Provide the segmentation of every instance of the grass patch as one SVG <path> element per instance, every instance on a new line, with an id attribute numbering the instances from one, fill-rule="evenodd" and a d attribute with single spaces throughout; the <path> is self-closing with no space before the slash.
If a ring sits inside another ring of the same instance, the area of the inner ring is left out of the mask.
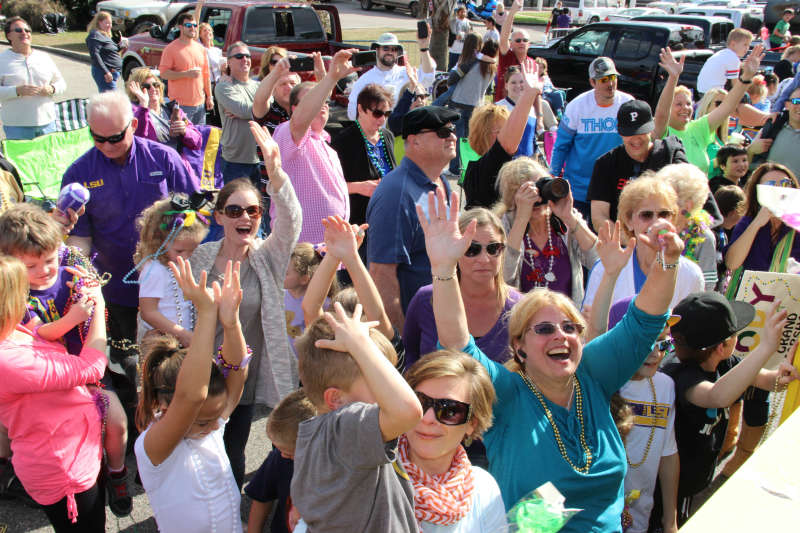
<path id="1" fill-rule="evenodd" d="M 88 33 L 84 31 L 69 31 L 56 34 L 33 34 L 32 39 L 33 44 L 62 48 L 73 51 L 84 52 L 88 52 L 85 42 Z"/>
<path id="2" fill-rule="evenodd" d="M 546 25 L 552 14 L 548 11 L 542 11 L 540 12 L 528 12 L 518 13 L 515 17 L 514 22 L 520 24 Z"/>

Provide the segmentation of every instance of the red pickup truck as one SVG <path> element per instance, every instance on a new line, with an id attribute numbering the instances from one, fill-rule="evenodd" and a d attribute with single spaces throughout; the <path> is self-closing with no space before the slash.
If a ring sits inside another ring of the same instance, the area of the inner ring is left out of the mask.
<path id="1" fill-rule="evenodd" d="M 344 48 L 366 48 L 358 45 L 347 45 L 341 42 L 342 37 L 341 26 L 337 8 L 331 5 L 251 0 L 226 0 L 222 1 L 207 1 L 203 6 L 199 22 L 206 22 L 212 25 L 215 45 L 225 51 L 233 42 L 242 41 L 248 44 L 252 57 L 252 71 L 254 75 L 259 71 L 262 52 L 269 46 L 277 45 L 299 54 L 318 51 L 327 57 Z M 129 38 L 129 46 L 123 56 L 123 77 L 126 81 L 132 69 L 142 66 L 158 68 L 163 49 L 178 36 L 179 29 L 176 25 L 176 19 L 181 13 L 195 10 L 195 5 L 189 5 L 164 26 L 153 26 L 148 33 L 141 33 Z"/>

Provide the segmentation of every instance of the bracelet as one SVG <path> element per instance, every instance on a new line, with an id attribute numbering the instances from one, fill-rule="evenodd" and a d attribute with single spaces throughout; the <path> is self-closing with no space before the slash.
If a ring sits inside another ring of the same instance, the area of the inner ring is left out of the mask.
<path id="1" fill-rule="evenodd" d="M 421 48 L 420 47 L 419 52 L 428 52 L 429 50 L 429 48 Z"/>
<path id="2" fill-rule="evenodd" d="M 740 75 L 738 79 L 739 79 L 740 82 L 747 85 L 747 84 L 751 84 L 753 80 L 752 79 L 745 81 Z"/>
<path id="3" fill-rule="evenodd" d="M 454 271 L 451 275 L 447 276 L 442 276 L 432 275 L 433 280 L 440 281 L 448 281 L 452 280 L 456 278 L 456 272 Z"/>
<path id="4" fill-rule="evenodd" d="M 663 257 L 663 253 L 660 252 L 656 254 L 656 262 L 661 266 L 662 270 L 675 270 L 679 263 L 679 259 L 672 263 L 666 263 Z"/>
<path id="5" fill-rule="evenodd" d="M 223 358 L 222 351 L 223 346 L 221 344 L 217 350 L 214 361 L 220 369 L 226 379 L 231 371 L 238 371 L 247 367 L 249 363 L 253 353 L 252 349 L 248 346 L 246 346 L 246 354 L 240 363 L 235 365 L 229 363 Z"/>

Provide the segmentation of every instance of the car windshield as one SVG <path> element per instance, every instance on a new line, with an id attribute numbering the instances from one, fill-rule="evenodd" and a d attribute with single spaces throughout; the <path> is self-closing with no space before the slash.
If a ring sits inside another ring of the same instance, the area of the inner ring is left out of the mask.
<path id="1" fill-rule="evenodd" d="M 683 28 L 679 30 L 674 30 L 670 32 L 668 46 L 673 50 L 705 48 L 703 30 L 696 28 Z"/>
<path id="2" fill-rule="evenodd" d="M 249 44 L 259 44 L 272 42 L 280 38 L 288 37 L 297 40 L 325 40 L 325 32 L 314 10 L 310 8 L 275 8 L 271 6 L 253 6 L 248 9 L 245 16 L 244 27 L 242 34 L 242 40 Z"/>

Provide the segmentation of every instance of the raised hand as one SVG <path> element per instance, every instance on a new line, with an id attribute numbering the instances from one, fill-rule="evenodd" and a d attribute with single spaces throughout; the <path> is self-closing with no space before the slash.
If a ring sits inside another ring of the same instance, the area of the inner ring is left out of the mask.
<path id="1" fill-rule="evenodd" d="M 513 15 L 523 10 L 523 0 L 515 0 L 509 8 L 509 15 L 513 17 Z"/>
<path id="2" fill-rule="evenodd" d="M 523 75 L 523 79 L 526 85 L 525 89 L 526 91 L 531 90 L 541 93 L 543 85 L 538 74 L 539 72 L 539 67 L 537 63 L 533 62 L 525 62 L 521 67 Z"/>
<path id="3" fill-rule="evenodd" d="M 334 313 L 325 312 L 324 318 L 333 329 L 335 336 L 334 340 L 326 339 L 320 339 L 315 342 L 316 347 L 343 352 L 354 352 L 370 341 L 369 330 L 380 324 L 376 321 L 361 321 L 362 309 L 361 304 L 357 304 L 353 313 L 352 317 L 348 316 L 338 301 L 334 305 Z"/>
<path id="4" fill-rule="evenodd" d="M 455 193 L 451 193 L 449 211 L 446 204 L 444 191 L 442 187 L 437 187 L 435 197 L 433 192 L 428 192 L 428 213 L 426 214 L 420 204 L 416 206 L 417 214 L 425 236 L 426 249 L 430 260 L 432 272 L 436 275 L 448 276 L 452 273 L 458 261 L 464 254 L 471 243 L 476 231 L 476 220 L 471 222 L 462 236 L 458 226 L 458 199 Z"/>
<path id="5" fill-rule="evenodd" d="M 208 271 L 202 271 L 200 275 L 199 283 L 195 281 L 191 268 L 190 263 L 179 256 L 176 263 L 170 262 L 169 267 L 178 284 L 182 290 L 185 298 L 191 301 L 200 312 L 214 310 L 216 310 L 217 302 L 215 295 L 219 294 L 221 290 L 218 283 L 214 281 L 211 287 L 207 287 L 207 283 Z"/>
<path id="6" fill-rule="evenodd" d="M 268 171 L 276 169 L 281 167 L 281 160 L 280 151 L 278 146 L 265 126 L 262 127 L 253 121 L 249 121 L 250 130 L 257 144 L 261 149 L 265 165 Z"/>
<path id="7" fill-rule="evenodd" d="M 312 52 L 311 55 L 313 60 L 314 66 L 314 71 L 316 81 L 321 81 L 325 76 L 327 72 L 320 52 Z"/>
<path id="8" fill-rule="evenodd" d="M 534 206 L 541 198 L 539 194 L 538 188 L 534 182 L 529 180 L 522 183 L 515 194 L 515 217 L 523 217 L 524 220 L 529 220 Z"/>
<path id="9" fill-rule="evenodd" d="M 273 83 L 277 83 L 277 81 L 281 79 L 286 75 L 290 74 L 290 65 L 288 57 L 284 57 L 279 59 L 277 63 L 271 67 L 270 72 L 264 80 L 265 83 L 268 78 Z M 324 72 L 324 65 L 323 70 Z"/>
<path id="10" fill-rule="evenodd" d="M 633 237 L 630 238 L 625 248 L 621 247 L 621 225 L 619 221 L 616 221 L 613 226 L 610 221 L 605 221 L 605 224 L 598 230 L 598 241 L 596 247 L 605 271 L 612 275 L 618 275 L 628 262 L 633 252 L 637 240 Z"/>
<path id="11" fill-rule="evenodd" d="M 758 43 L 752 50 L 744 62 L 742 62 L 741 71 L 742 72 L 741 76 L 750 81 L 758 72 L 761 61 L 764 56 L 764 46 Z"/>
<path id="12" fill-rule="evenodd" d="M 566 224 L 568 228 L 573 228 L 577 222 L 573 210 L 574 200 L 570 189 L 567 196 L 555 202 L 551 200 L 548 201 L 548 205 L 553 213 Z"/>
<path id="13" fill-rule="evenodd" d="M 648 229 L 646 233 L 639 236 L 642 243 L 655 251 L 663 254 L 663 260 L 667 263 L 671 264 L 677 262 L 684 248 L 684 244 L 672 223 L 665 219 L 658 218 Z"/>
<path id="14" fill-rule="evenodd" d="M 662 48 L 659 55 L 659 66 L 667 72 L 669 76 L 675 77 L 679 77 L 683 70 L 686 56 L 681 56 L 679 61 L 675 59 L 670 48 Z"/>
<path id="15" fill-rule="evenodd" d="M 763 341 L 771 353 L 775 351 L 781 338 L 782 332 L 785 325 L 788 312 L 787 308 L 780 309 L 782 301 L 776 300 L 770 307 L 764 322 L 763 337 Z M 794 354 L 794 349 L 789 349 L 788 354 Z M 779 377 L 781 375 L 779 370 Z"/>
<path id="16" fill-rule="evenodd" d="M 358 233 L 362 229 L 350 224 L 338 215 L 326 217 L 321 221 L 324 228 L 324 238 L 328 253 L 338 260 L 343 262 L 347 258 L 352 258 L 358 256 Z M 368 225 L 364 224 L 363 229 Z"/>
<path id="17" fill-rule="evenodd" d="M 357 50 L 355 49 L 349 49 L 336 52 L 330 64 L 330 69 L 327 74 L 330 77 L 337 81 L 352 73 L 357 71 L 357 67 L 352 67 L 350 60 L 352 56 Z"/>
<path id="18" fill-rule="evenodd" d="M 223 283 L 217 296 L 219 322 L 226 328 L 235 327 L 239 319 L 239 307 L 241 303 L 243 295 L 240 283 L 240 262 L 233 263 L 229 260 L 226 265 Z"/>

